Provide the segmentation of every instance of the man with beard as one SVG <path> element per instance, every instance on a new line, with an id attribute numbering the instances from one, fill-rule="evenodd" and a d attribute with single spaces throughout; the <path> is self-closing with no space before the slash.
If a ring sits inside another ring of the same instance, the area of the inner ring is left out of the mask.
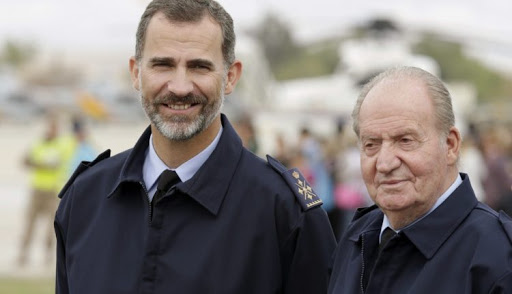
<path id="1" fill-rule="evenodd" d="M 59 196 L 63 197 L 55 218 L 55 228 L 58 242 L 56 293 L 188 293 L 325 293 L 327 285 L 327 268 L 335 243 L 328 220 L 318 197 L 297 170 L 287 170 L 271 157 L 266 162 L 246 150 L 226 117 L 220 113 L 224 95 L 232 92 L 241 74 L 242 64 L 234 56 L 235 39 L 232 19 L 217 2 L 208 0 L 155 0 L 149 4 L 141 18 L 137 33 L 135 56 L 129 60 L 133 85 L 141 94 L 141 102 L 151 124 L 132 149 L 111 157 L 108 150 L 92 162 L 81 164 Z"/>

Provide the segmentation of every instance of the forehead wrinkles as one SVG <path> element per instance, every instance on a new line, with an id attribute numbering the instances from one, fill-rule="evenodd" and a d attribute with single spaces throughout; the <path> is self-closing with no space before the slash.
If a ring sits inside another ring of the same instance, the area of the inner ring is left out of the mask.
<path id="1" fill-rule="evenodd" d="M 402 135 L 408 133 L 413 133 L 418 134 L 425 133 L 420 123 L 415 119 L 407 116 L 398 115 L 394 116 L 389 116 L 380 118 L 368 119 L 362 119 L 360 127 L 361 137 L 370 135 L 373 136 L 381 136 L 385 135 L 392 136 Z"/>
<path id="2" fill-rule="evenodd" d="M 433 122 L 432 116 L 433 112 L 432 106 L 426 92 L 421 90 L 416 83 L 407 83 L 397 84 L 387 81 L 377 85 L 368 94 L 361 106 L 359 118 L 360 122 L 360 132 L 370 132 L 380 134 L 384 132 L 388 133 L 399 134 L 406 130 L 419 133 L 425 132 Z"/>

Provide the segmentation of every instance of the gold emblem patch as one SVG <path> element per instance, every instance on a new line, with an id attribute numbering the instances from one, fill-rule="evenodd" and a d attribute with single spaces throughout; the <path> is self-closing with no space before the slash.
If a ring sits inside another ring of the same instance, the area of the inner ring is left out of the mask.
<path id="1" fill-rule="evenodd" d="M 267 154 L 267 160 L 271 167 L 278 171 L 286 182 L 293 192 L 298 202 L 304 210 L 311 209 L 322 204 L 322 200 L 318 197 L 304 177 L 297 168 L 288 169 L 279 162 Z"/>
<path id="2" fill-rule="evenodd" d="M 303 196 L 303 199 L 305 203 L 308 208 L 322 203 L 321 199 L 315 194 L 312 188 L 308 183 L 302 176 L 299 171 L 293 171 L 292 176 L 296 179 L 296 183 L 295 184 L 297 188 L 298 193 Z"/>

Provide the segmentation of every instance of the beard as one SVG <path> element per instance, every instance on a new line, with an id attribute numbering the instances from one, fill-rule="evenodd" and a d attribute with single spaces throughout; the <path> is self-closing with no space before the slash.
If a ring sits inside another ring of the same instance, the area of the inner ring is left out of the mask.
<path id="1" fill-rule="evenodd" d="M 209 127 L 215 118 L 220 114 L 222 106 L 224 102 L 224 88 L 221 87 L 218 98 L 209 102 L 207 97 L 200 95 L 189 95 L 182 97 L 172 94 L 161 97 L 157 97 L 154 101 L 148 101 L 141 92 L 140 99 L 143 108 L 150 121 L 163 136 L 172 141 L 182 141 L 189 140 Z M 193 105 L 198 104 L 203 106 L 199 114 L 195 117 L 191 118 L 185 115 L 180 115 L 164 116 L 157 111 L 160 104 L 176 104 L 177 102 L 185 104 L 189 104 Z"/>

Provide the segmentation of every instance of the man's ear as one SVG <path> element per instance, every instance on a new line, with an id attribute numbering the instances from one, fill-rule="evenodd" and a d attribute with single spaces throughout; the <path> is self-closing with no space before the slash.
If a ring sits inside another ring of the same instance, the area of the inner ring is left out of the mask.
<path id="1" fill-rule="evenodd" d="M 451 127 L 447 137 L 446 136 L 447 152 L 447 156 L 448 164 L 453 165 L 451 164 L 456 164 L 459 154 L 462 141 L 462 139 L 460 133 L 456 127 Z"/>
<path id="2" fill-rule="evenodd" d="M 227 76 L 227 80 L 225 86 L 224 93 L 226 94 L 230 94 L 234 89 L 237 83 L 241 76 L 242 72 L 242 65 L 241 61 L 237 60 L 231 64 L 231 65 L 228 70 Z"/>
<path id="3" fill-rule="evenodd" d="M 140 90 L 139 79 L 139 65 L 136 59 L 132 56 L 129 61 L 129 66 L 132 83 L 132 86 L 138 91 Z"/>

